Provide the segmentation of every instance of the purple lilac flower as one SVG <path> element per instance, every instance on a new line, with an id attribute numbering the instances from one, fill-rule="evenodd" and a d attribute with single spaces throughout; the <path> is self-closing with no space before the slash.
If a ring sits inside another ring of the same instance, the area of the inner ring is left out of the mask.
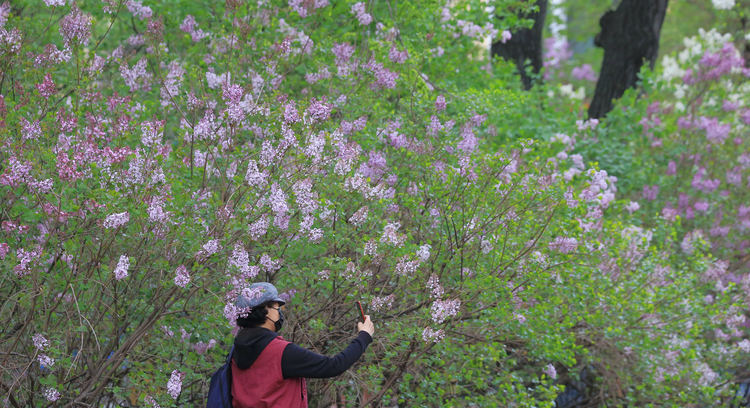
<path id="1" fill-rule="evenodd" d="M 103 224 L 104 228 L 118 228 L 127 223 L 130 219 L 130 214 L 126 211 L 121 213 L 115 213 L 108 216 L 105 220 Z"/>
<path id="2" fill-rule="evenodd" d="M 433 342 L 437 343 L 444 339 L 445 333 L 443 329 L 438 330 L 434 330 L 428 327 L 423 330 L 422 337 L 424 342 Z"/>
<path id="3" fill-rule="evenodd" d="M 597 80 L 597 76 L 590 64 L 583 64 L 582 66 L 573 68 L 571 74 L 573 78 L 580 80 L 586 80 L 594 82 L 598 81 Z"/>
<path id="4" fill-rule="evenodd" d="M 177 399 L 181 392 L 182 385 L 182 381 L 186 373 L 182 373 L 177 370 L 173 370 L 170 378 L 167 384 L 167 391 L 173 399 Z"/>
<path id="5" fill-rule="evenodd" d="M 36 84 L 36 88 L 37 88 L 41 96 L 46 99 L 47 98 L 55 93 L 56 89 L 50 73 L 46 73 L 44 80 L 40 84 Z"/>
<path id="6" fill-rule="evenodd" d="M 61 395 L 57 390 L 51 388 L 47 388 L 44 393 L 45 398 L 49 401 L 53 402 L 58 401 Z"/>
<path id="7" fill-rule="evenodd" d="M 505 43 L 511 39 L 512 37 L 512 35 L 510 31 L 508 30 L 504 30 L 501 34 L 501 43 Z"/>
<path id="8" fill-rule="evenodd" d="M 461 302 L 459 299 L 455 299 L 451 300 L 435 300 L 431 307 L 431 311 L 432 319 L 435 323 L 440 324 L 442 323 L 450 317 L 455 316 L 458 314 L 460 308 Z"/>
<path id="9" fill-rule="evenodd" d="M 45 348 L 50 346 L 50 341 L 47 339 L 41 334 L 37 333 L 32 337 L 32 341 L 35 347 L 39 350 L 44 350 Z"/>
<path id="10" fill-rule="evenodd" d="M 129 259 L 126 255 L 122 255 L 120 258 L 118 263 L 114 271 L 114 275 L 116 280 L 122 280 L 128 276 L 128 271 L 130 264 Z"/>
<path id="11" fill-rule="evenodd" d="M 552 364 L 548 364 L 542 372 L 549 376 L 553 380 L 557 378 L 557 373 L 555 368 Z"/>
<path id="12" fill-rule="evenodd" d="M 443 95 L 439 95 L 436 99 L 435 104 L 435 109 L 438 111 L 444 111 L 446 108 L 446 101 L 444 96 Z"/>
<path id="13" fill-rule="evenodd" d="M 368 25 L 372 22 L 373 18 L 370 14 L 366 12 L 366 5 L 362 2 L 358 2 L 351 7 L 351 13 L 354 14 L 361 25 Z"/>
<path id="14" fill-rule="evenodd" d="M 572 237 L 567 237 L 557 236 L 554 241 L 549 244 L 550 250 L 555 250 L 561 253 L 565 254 L 570 253 L 576 250 L 578 245 L 577 239 Z"/>
<path id="15" fill-rule="evenodd" d="M 74 4 L 70 14 L 66 15 L 59 23 L 60 27 L 59 32 L 63 36 L 66 46 L 86 45 L 89 42 L 91 34 L 91 16 L 82 12 L 74 2 Z"/>
<path id="16" fill-rule="evenodd" d="M 184 266 L 180 266 L 176 269 L 174 281 L 175 285 L 180 287 L 185 288 L 190 281 L 190 277 L 186 267 Z"/>

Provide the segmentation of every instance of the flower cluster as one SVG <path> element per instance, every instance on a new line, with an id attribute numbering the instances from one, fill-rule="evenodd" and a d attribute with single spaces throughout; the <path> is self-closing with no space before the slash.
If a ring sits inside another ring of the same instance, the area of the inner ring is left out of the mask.
<path id="1" fill-rule="evenodd" d="M 435 300 L 431 307 L 431 311 L 432 319 L 435 323 L 440 324 L 444 322 L 450 317 L 455 316 L 458 314 L 460 308 L 461 302 L 459 299 L 455 299 L 451 300 Z"/>
<path id="2" fill-rule="evenodd" d="M 179 372 L 178 370 L 173 370 L 169 380 L 167 384 L 167 391 L 170 396 L 174 399 L 178 398 L 181 392 L 182 388 L 182 381 L 186 373 Z"/>
<path id="3" fill-rule="evenodd" d="M 128 271 L 130 264 L 129 258 L 125 255 L 122 255 L 119 260 L 114 272 L 115 279 L 119 281 L 127 277 L 128 275 Z"/>

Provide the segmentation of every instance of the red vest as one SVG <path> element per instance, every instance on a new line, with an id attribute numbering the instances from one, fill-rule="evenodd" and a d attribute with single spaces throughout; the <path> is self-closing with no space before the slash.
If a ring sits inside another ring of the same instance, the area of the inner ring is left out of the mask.
<path id="1" fill-rule="evenodd" d="M 294 378 L 284 379 L 281 366 L 282 355 L 285 348 L 289 343 L 279 336 L 268 344 L 254 363 L 248 369 L 242 370 L 238 368 L 233 358 L 232 361 L 232 374 L 233 382 L 232 386 L 233 408 L 308 408 L 306 384 L 304 378 Z"/>

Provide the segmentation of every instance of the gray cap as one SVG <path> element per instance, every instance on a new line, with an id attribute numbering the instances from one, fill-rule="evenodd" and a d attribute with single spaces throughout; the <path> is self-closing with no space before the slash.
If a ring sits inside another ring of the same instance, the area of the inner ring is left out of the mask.
<path id="1" fill-rule="evenodd" d="M 267 302 L 275 301 L 280 303 L 280 305 L 284 305 L 286 302 L 279 297 L 277 289 L 271 283 L 265 282 L 258 283 L 254 283 L 248 288 L 244 289 L 237 299 L 235 305 L 240 308 L 252 308 Z"/>

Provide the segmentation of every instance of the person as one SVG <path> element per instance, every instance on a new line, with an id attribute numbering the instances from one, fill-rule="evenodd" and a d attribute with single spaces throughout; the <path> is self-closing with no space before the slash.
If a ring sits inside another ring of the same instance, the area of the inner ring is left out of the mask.
<path id="1" fill-rule="evenodd" d="M 374 334 L 374 325 L 369 316 L 365 316 L 365 322 L 358 322 L 358 334 L 344 351 L 331 358 L 312 352 L 287 341 L 278 335 L 285 321 L 281 308 L 285 303 L 278 295 L 277 289 L 270 283 L 264 282 L 251 284 L 250 289 L 256 295 L 250 299 L 240 294 L 235 305 L 242 310 L 249 311 L 246 315 L 237 318 L 237 325 L 241 328 L 234 339 L 234 351 L 231 362 L 233 408 L 302 408 L 308 406 L 308 402 L 305 378 L 328 378 L 340 375 L 353 365 L 364 353 Z"/>

